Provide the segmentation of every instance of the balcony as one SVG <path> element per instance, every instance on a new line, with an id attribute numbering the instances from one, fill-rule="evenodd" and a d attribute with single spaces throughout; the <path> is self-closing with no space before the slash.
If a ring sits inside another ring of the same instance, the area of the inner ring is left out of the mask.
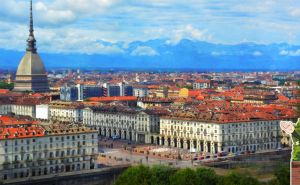
<path id="1" fill-rule="evenodd" d="M 16 160 L 11 163 L 15 164 L 19 164 L 21 162 L 18 160 Z"/>
<path id="2" fill-rule="evenodd" d="M 2 164 L 4 169 L 7 170 L 10 168 L 11 163 L 7 161 L 8 162 L 5 162 Z"/>

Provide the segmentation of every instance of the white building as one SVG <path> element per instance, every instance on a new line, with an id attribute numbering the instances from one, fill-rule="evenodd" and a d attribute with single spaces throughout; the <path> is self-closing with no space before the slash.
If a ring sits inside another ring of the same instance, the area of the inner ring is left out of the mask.
<path id="1" fill-rule="evenodd" d="M 147 97 L 148 95 L 148 89 L 144 88 L 134 88 L 133 91 L 133 96 L 140 97 Z"/>
<path id="2" fill-rule="evenodd" d="M 266 120 L 244 121 L 202 121 L 187 117 L 160 117 L 160 135 L 158 140 L 160 145 L 175 147 L 186 149 L 194 149 L 199 152 L 213 153 L 222 152 L 224 151 L 233 153 L 245 151 L 255 151 L 277 149 L 280 145 L 280 136 L 281 134 L 278 120 Z M 154 143 L 156 140 L 154 137 Z"/>
<path id="3" fill-rule="evenodd" d="M 49 104 L 49 109 L 50 115 L 49 115 L 51 120 L 61 121 L 74 122 L 82 122 L 82 111 L 84 107 L 81 103 L 77 102 L 66 102 L 58 101 L 54 101 Z"/>
<path id="4" fill-rule="evenodd" d="M 35 118 L 36 118 L 37 111 L 37 107 L 48 104 L 49 100 L 50 101 L 48 97 L 37 95 L 26 95 L 22 96 L 22 95 L 7 94 L 0 97 L 0 114 L 3 115 L 13 114 L 23 116 L 29 116 Z"/>
<path id="5" fill-rule="evenodd" d="M 86 126 L 95 127 L 98 129 L 101 136 L 110 137 L 115 137 L 141 143 L 151 143 L 151 135 L 159 133 L 159 118 L 160 112 L 147 110 L 136 110 L 131 108 L 125 107 L 115 107 L 109 106 L 103 107 L 91 107 L 83 109 L 83 124 Z"/>
<path id="6" fill-rule="evenodd" d="M 0 183 L 10 183 L 23 181 L 27 181 L 36 176 L 40 178 L 50 178 L 55 176 L 58 174 L 62 175 L 66 173 L 83 170 L 95 169 L 95 162 L 97 158 L 98 150 L 98 140 L 97 131 L 88 128 L 75 125 L 58 124 L 26 125 L 19 123 L 22 125 L 5 125 L 0 131 Z"/>
<path id="7" fill-rule="evenodd" d="M 196 80 L 193 84 L 193 89 L 201 89 L 210 88 L 210 81 L 208 80 Z"/>
<path id="8" fill-rule="evenodd" d="M 0 106 L 0 114 L 6 115 L 12 113 L 16 115 L 18 115 L 34 117 L 36 116 L 36 105 L 30 104 L 3 104 L 1 105 Z"/>
<path id="9" fill-rule="evenodd" d="M 35 118 L 40 119 L 48 120 L 49 118 L 49 106 L 46 104 L 42 104 L 44 105 L 36 105 L 36 114 Z"/>

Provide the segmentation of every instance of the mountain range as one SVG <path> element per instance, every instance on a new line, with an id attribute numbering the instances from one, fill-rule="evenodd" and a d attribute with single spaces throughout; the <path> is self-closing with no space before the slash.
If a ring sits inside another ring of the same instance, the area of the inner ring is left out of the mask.
<path id="1" fill-rule="evenodd" d="M 117 69 L 140 70 L 186 70 L 209 71 L 228 71 L 232 70 L 239 71 L 268 71 L 283 71 L 300 70 L 300 46 L 292 45 L 284 43 L 276 44 L 269 44 L 245 43 L 231 45 L 210 43 L 202 41 L 195 41 L 184 39 L 177 43 L 173 43 L 165 39 L 157 39 L 146 41 L 138 41 L 125 44 L 123 42 L 113 43 L 102 41 L 98 41 L 102 47 L 110 47 L 117 48 L 119 52 L 109 53 L 96 53 L 92 54 L 74 53 L 47 53 L 40 50 L 40 54 L 45 64 L 47 69 L 61 68 L 102 69 Z M 0 49 L 0 69 L 6 69 L 15 70 L 20 60 L 25 52 L 10 50 Z"/>

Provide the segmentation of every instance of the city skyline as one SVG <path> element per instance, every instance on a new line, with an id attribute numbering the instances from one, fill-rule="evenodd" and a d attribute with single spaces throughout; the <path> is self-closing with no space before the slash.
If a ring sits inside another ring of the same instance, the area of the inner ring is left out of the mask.
<path id="1" fill-rule="evenodd" d="M 290 1 L 286 4 L 269 0 L 259 3 L 255 0 L 246 0 L 243 5 L 234 0 L 221 3 L 215 0 L 190 0 L 183 3 L 177 0 L 124 1 L 120 0 L 5 0 L 0 10 L 0 184 L 57 184 L 138 185 L 143 184 L 160 185 L 208 184 L 213 185 L 234 184 L 239 185 L 294 184 L 299 182 L 297 171 L 300 165 L 299 127 L 300 42 L 295 24 L 300 13 L 297 3 Z"/>

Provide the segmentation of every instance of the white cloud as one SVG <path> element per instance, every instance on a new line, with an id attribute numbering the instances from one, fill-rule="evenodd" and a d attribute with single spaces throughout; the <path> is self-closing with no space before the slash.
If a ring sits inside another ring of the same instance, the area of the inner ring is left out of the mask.
<path id="1" fill-rule="evenodd" d="M 264 13 L 273 11 L 273 9 L 272 9 L 276 2 L 272 0 L 263 0 L 265 1 L 260 1 L 254 2 L 252 6 L 249 6 L 249 3 L 238 3 L 233 6 L 232 9 L 234 11 L 245 13 L 256 13 L 254 14 L 260 13 Z"/>
<path id="2" fill-rule="evenodd" d="M 226 52 L 224 51 L 215 51 L 211 52 L 212 57 L 213 56 L 217 56 L 226 55 Z"/>
<path id="3" fill-rule="evenodd" d="M 280 53 L 280 55 L 288 55 L 290 53 L 286 50 L 281 50 Z"/>
<path id="4" fill-rule="evenodd" d="M 29 11 L 29 1 L 26 2 L 24 1 L 8 0 L 10 1 L 5 0 L 7 1 L 1 1 L 0 12 L 0 14 L 2 14 L 6 16 L 6 18 L 18 18 L 26 16 L 29 16 L 23 11 L 27 8 Z"/>
<path id="5" fill-rule="evenodd" d="M 73 12 L 75 12 L 85 14 L 98 14 L 105 11 L 110 7 L 121 1 L 117 0 L 74 0 L 55 0 L 52 6 L 57 8 L 70 10 Z"/>
<path id="6" fill-rule="evenodd" d="M 33 2 L 34 13 L 35 21 L 41 24 L 46 25 L 56 25 L 61 24 L 72 23 L 76 22 L 77 18 L 83 18 L 89 15 L 96 15 L 101 14 L 109 10 L 110 7 L 116 4 L 120 0 L 52 0 L 45 0 Z M 22 22 L 28 18 L 29 14 L 29 1 L 9 0 L 2 0 L 0 8 L 0 18 L 6 17 L 4 18 L 8 20 L 15 22 L 15 21 Z"/>
<path id="7" fill-rule="evenodd" d="M 171 33 L 170 37 L 171 37 L 167 42 L 166 44 L 175 45 L 179 43 L 182 39 L 198 40 L 211 40 L 212 36 L 212 35 L 207 34 L 208 31 L 206 30 L 202 30 L 195 28 L 191 25 L 190 24 L 178 29 L 174 29 Z"/>
<path id="8" fill-rule="evenodd" d="M 136 56 L 156 56 L 160 54 L 157 51 L 150 47 L 146 46 L 139 46 L 134 50 L 132 51 L 131 55 Z"/>
<path id="9" fill-rule="evenodd" d="M 290 11 L 289 12 L 291 16 L 296 17 L 300 17 L 300 8 L 291 8 L 289 9 Z"/>
<path id="10" fill-rule="evenodd" d="M 95 54 L 93 53 L 102 54 L 120 54 L 124 53 L 124 50 L 120 48 L 117 46 L 106 46 L 102 44 L 96 43 L 91 44 L 93 45 L 89 45 L 85 46 L 79 51 L 78 52 L 90 54 Z"/>
<path id="11" fill-rule="evenodd" d="M 36 12 L 40 21 L 52 24 L 64 23 L 68 23 L 73 22 L 76 20 L 76 15 L 70 10 L 59 10 L 51 9 L 42 2 L 37 2 L 35 5 Z"/>
<path id="12" fill-rule="evenodd" d="M 61 28 L 62 29 L 51 29 L 53 30 L 45 29 L 41 29 L 37 30 L 40 38 L 44 38 L 39 42 L 38 37 L 37 39 L 39 44 L 42 51 L 47 52 L 76 53 L 99 54 L 119 54 L 124 53 L 124 49 L 115 44 L 108 45 L 103 42 L 98 42 L 103 34 L 102 31 L 77 29 L 78 30 Z"/>
<path id="13" fill-rule="evenodd" d="M 300 56 L 300 49 L 296 50 L 289 50 L 291 51 L 287 50 L 282 50 L 280 51 L 280 55 L 287 56 Z"/>
<path id="14" fill-rule="evenodd" d="M 262 53 L 260 51 L 256 51 L 251 54 L 254 56 L 262 56 Z"/>

